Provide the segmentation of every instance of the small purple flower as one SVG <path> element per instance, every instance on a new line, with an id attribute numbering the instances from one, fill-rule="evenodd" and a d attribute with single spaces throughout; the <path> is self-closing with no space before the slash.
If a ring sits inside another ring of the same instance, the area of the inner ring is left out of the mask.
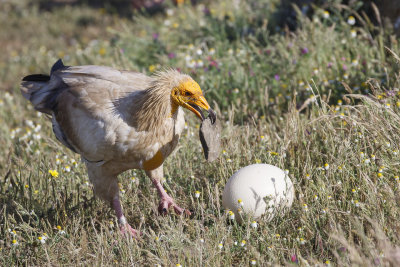
<path id="1" fill-rule="evenodd" d="M 330 68 L 334 65 L 333 64 L 332 62 L 328 62 L 327 67 Z"/>
<path id="2" fill-rule="evenodd" d="M 344 61 L 347 59 L 345 57 L 341 57 L 341 60 Z"/>
<path id="3" fill-rule="evenodd" d="M 289 49 L 293 47 L 293 43 L 291 41 L 287 46 Z"/>
<path id="4" fill-rule="evenodd" d="M 124 54 L 125 52 L 123 48 L 121 48 L 120 51 L 121 54 Z"/>
<path id="5" fill-rule="evenodd" d="M 388 96 L 395 96 L 396 95 L 396 91 L 392 90 L 390 90 L 387 92 Z"/>
<path id="6" fill-rule="evenodd" d="M 153 40 L 158 40 L 159 36 L 159 34 L 158 33 L 154 33 L 152 34 Z"/>
<path id="7" fill-rule="evenodd" d="M 229 77 L 233 76 L 232 75 L 231 71 L 228 72 Z"/>
<path id="8" fill-rule="evenodd" d="M 309 53 L 309 52 L 308 48 L 304 47 L 302 48 L 301 49 L 301 54 L 303 54 L 304 55 Z"/>
<path id="9" fill-rule="evenodd" d="M 176 57 L 175 53 L 172 52 L 168 54 L 168 58 L 171 59 L 172 59 Z"/>
<path id="10" fill-rule="evenodd" d="M 277 74 L 275 74 L 274 77 L 275 80 L 278 81 L 280 80 L 280 76 Z"/>
<path id="11" fill-rule="evenodd" d="M 210 11 L 206 6 L 203 10 L 203 11 L 205 15 L 209 15 L 212 13 Z"/>
<path id="12" fill-rule="evenodd" d="M 204 72 L 206 72 L 210 69 L 208 67 L 204 67 L 203 71 L 204 69 Z"/>
<path id="13" fill-rule="evenodd" d="M 271 50 L 270 49 L 266 49 L 265 52 L 268 56 L 269 55 L 271 54 Z"/>
<path id="14" fill-rule="evenodd" d="M 345 72 L 348 68 L 344 63 L 342 66 L 343 70 L 345 70 Z"/>

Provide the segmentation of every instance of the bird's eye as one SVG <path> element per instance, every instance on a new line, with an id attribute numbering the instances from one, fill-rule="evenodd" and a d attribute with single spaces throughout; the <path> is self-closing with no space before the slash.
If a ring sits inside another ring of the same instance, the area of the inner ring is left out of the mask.
<path id="1" fill-rule="evenodd" d="M 189 96 L 192 95 L 190 92 L 186 91 L 184 94 L 185 96 Z"/>

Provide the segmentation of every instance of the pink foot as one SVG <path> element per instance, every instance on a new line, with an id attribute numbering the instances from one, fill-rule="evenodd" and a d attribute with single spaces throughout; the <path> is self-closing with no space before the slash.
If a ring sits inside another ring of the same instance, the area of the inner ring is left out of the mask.
<path id="1" fill-rule="evenodd" d="M 117 216 L 120 227 L 120 231 L 122 235 L 126 236 L 130 236 L 136 239 L 140 237 L 140 232 L 134 229 L 128 224 L 126 219 L 124 215 L 123 216 L 122 207 L 119 198 L 118 194 L 117 197 L 114 198 L 111 204 L 115 211 Z"/>
<path id="2" fill-rule="evenodd" d="M 127 223 L 124 223 L 126 224 L 120 226 L 120 230 L 122 235 L 126 236 L 130 236 L 136 239 L 140 237 L 140 232 L 134 229 Z"/>
<path id="3" fill-rule="evenodd" d="M 168 213 L 168 209 L 172 206 L 177 214 L 182 215 L 180 214 L 184 214 L 190 216 L 191 212 L 176 205 L 174 199 L 167 194 L 159 180 L 160 179 L 154 179 L 152 178 L 152 181 L 156 188 L 161 198 L 158 210 L 160 214 L 164 215 Z M 150 172 L 149 176 L 152 177 L 151 173 Z"/>
<path id="4" fill-rule="evenodd" d="M 165 195 L 161 197 L 160 203 L 158 209 L 159 213 L 163 215 L 167 214 L 168 213 L 168 209 L 172 206 L 175 212 L 176 213 L 180 215 L 184 213 L 186 215 L 190 216 L 191 214 L 191 212 L 187 210 L 182 208 L 175 204 L 174 200 L 170 196 L 165 193 Z"/>

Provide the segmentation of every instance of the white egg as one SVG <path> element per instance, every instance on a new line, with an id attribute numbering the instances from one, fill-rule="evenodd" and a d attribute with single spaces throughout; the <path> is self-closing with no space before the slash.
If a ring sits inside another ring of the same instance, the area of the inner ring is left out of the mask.
<path id="1" fill-rule="evenodd" d="M 267 164 L 253 164 L 240 169 L 231 176 L 225 186 L 222 199 L 223 206 L 228 210 L 234 212 L 236 221 L 241 222 L 244 214 L 249 215 L 252 219 L 257 219 L 266 213 L 265 220 L 270 222 L 277 212 L 283 212 L 291 207 L 294 197 L 294 190 L 292 182 L 287 174 L 282 170 L 275 166 Z"/>

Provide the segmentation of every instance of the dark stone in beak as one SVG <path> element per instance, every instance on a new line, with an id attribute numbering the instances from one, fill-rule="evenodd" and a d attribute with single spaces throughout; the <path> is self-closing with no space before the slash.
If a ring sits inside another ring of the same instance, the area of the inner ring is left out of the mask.
<path id="1" fill-rule="evenodd" d="M 208 110 L 209 115 L 206 119 L 202 121 L 199 131 L 199 135 L 200 139 L 203 149 L 205 157 L 207 161 L 211 162 L 218 158 L 221 148 L 221 125 L 219 121 L 220 120 L 216 120 L 215 112 L 212 110 Z"/>
<path id="2" fill-rule="evenodd" d="M 216 120 L 216 115 L 215 110 L 214 112 L 211 108 L 209 109 L 208 110 L 209 116 L 212 124 L 214 124 Z"/>

